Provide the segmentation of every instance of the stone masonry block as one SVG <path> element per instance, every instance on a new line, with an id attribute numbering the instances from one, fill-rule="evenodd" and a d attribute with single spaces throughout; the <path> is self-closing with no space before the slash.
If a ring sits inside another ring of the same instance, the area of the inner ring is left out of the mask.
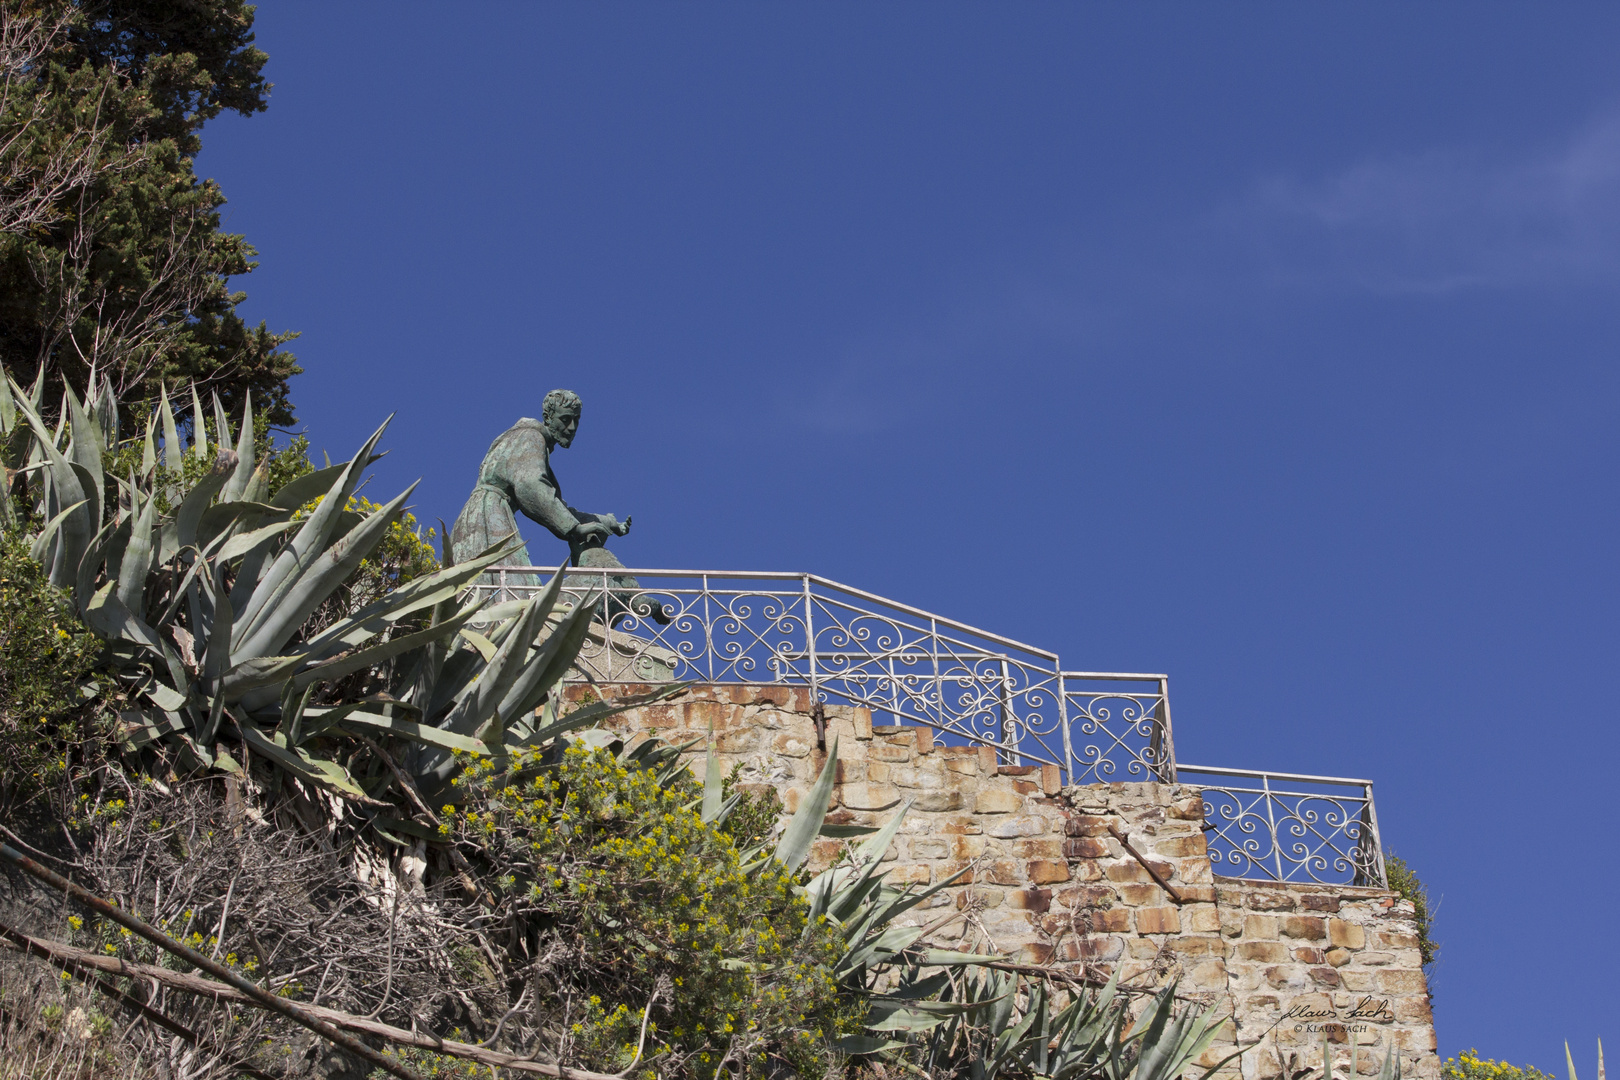
<path id="1" fill-rule="evenodd" d="M 1048 796 L 1056 796 L 1061 790 L 1061 770 L 1059 766 L 1053 765 L 1042 765 L 1041 770 L 1041 784 L 1044 794 Z"/>
<path id="2" fill-rule="evenodd" d="M 1064 859 L 1063 841 L 1056 838 L 1016 839 L 1012 846 L 1012 852 L 1015 857 L 1023 858 Z"/>
<path id="3" fill-rule="evenodd" d="M 1337 918 L 1328 921 L 1329 936 L 1333 945 L 1353 950 L 1363 948 L 1366 944 L 1366 938 L 1364 928 Z"/>
<path id="4" fill-rule="evenodd" d="M 1029 862 L 1026 867 L 1030 882 L 1040 885 L 1065 882 L 1071 877 L 1067 864 L 1061 861 L 1038 859 Z"/>
<path id="5" fill-rule="evenodd" d="M 916 863 L 898 865 L 889 871 L 887 879 L 889 883 L 897 885 L 912 884 L 929 884 L 932 879 L 932 869 L 929 865 Z"/>
<path id="6" fill-rule="evenodd" d="M 1294 898 L 1284 891 L 1254 890 L 1245 894 L 1244 903 L 1249 909 L 1255 911 L 1275 911 L 1294 910 L 1296 906 Z"/>
<path id="7" fill-rule="evenodd" d="M 1328 950 L 1325 955 L 1326 962 L 1335 967 L 1342 967 L 1350 962 L 1354 955 L 1349 950 L 1341 947 L 1336 947 Z"/>
<path id="8" fill-rule="evenodd" d="M 1109 855 L 1109 847 L 1105 841 L 1097 837 L 1072 837 L 1064 841 L 1063 850 L 1066 857 L 1092 859 L 1105 857 Z"/>
<path id="9" fill-rule="evenodd" d="M 1154 845 L 1154 851 L 1160 855 L 1175 857 L 1192 856 L 1197 857 L 1205 855 L 1206 847 L 1204 839 L 1200 833 L 1186 836 L 1171 837 L 1157 841 Z"/>
<path id="10" fill-rule="evenodd" d="M 970 815 L 957 815 L 946 820 L 939 826 L 939 831 L 947 834 L 960 835 L 977 835 L 983 832 L 982 826 L 977 819 Z"/>
<path id="11" fill-rule="evenodd" d="M 1422 971 L 1408 970 L 1385 970 L 1377 973 L 1377 984 L 1380 990 L 1393 994 L 1422 994 L 1426 988 Z"/>
<path id="12" fill-rule="evenodd" d="M 798 758 L 808 756 L 814 744 L 808 739 L 798 734 L 784 732 L 776 736 L 772 743 L 775 752 L 784 756 Z"/>
<path id="13" fill-rule="evenodd" d="M 942 812 L 961 809 L 965 800 L 962 792 L 955 790 L 924 791 L 916 795 L 914 801 L 914 809 L 926 812 Z"/>
<path id="14" fill-rule="evenodd" d="M 1101 816 L 1078 814 L 1073 814 L 1066 817 L 1064 832 L 1069 837 L 1100 837 L 1109 835 L 1109 818 Z"/>
<path id="15" fill-rule="evenodd" d="M 988 826 L 987 831 L 990 836 L 1007 839 L 1042 835 L 1048 831 L 1048 824 L 1045 818 L 1033 816 L 1017 816 L 998 821 Z"/>
<path id="16" fill-rule="evenodd" d="M 980 814 L 996 814 L 1013 813 L 1023 808 L 1024 798 L 1005 788 L 997 786 L 980 790 L 975 797 L 975 811 Z"/>
<path id="17" fill-rule="evenodd" d="M 1277 942 L 1257 941 L 1250 940 L 1237 942 L 1236 955 L 1241 959 L 1265 963 L 1280 964 L 1287 962 L 1290 958 L 1286 947 Z"/>
<path id="18" fill-rule="evenodd" d="M 1128 933 L 1131 929 L 1131 912 L 1124 908 L 1112 908 L 1110 909 L 1093 909 L 1088 914 L 1092 933 Z"/>
<path id="19" fill-rule="evenodd" d="M 873 729 L 871 712 L 869 708 L 862 706 L 852 709 L 852 719 L 855 738 L 862 740 L 869 740 L 873 738 Z"/>
<path id="20" fill-rule="evenodd" d="M 1168 817 L 1181 820 L 1202 821 L 1204 816 L 1203 801 L 1201 794 L 1178 800 L 1170 804 L 1166 811 Z"/>
<path id="21" fill-rule="evenodd" d="M 981 836 L 950 836 L 951 858 L 965 861 L 977 858 L 984 854 L 987 847 L 987 840 Z"/>
<path id="22" fill-rule="evenodd" d="M 1183 908 L 1187 929 L 1192 932 L 1209 933 L 1219 932 L 1221 925 L 1220 912 L 1211 904 L 1192 904 Z"/>
<path id="23" fill-rule="evenodd" d="M 987 880 L 995 884 L 1004 885 L 1019 885 L 1024 883 L 1023 874 L 1023 867 L 1018 861 L 1007 859 L 998 859 L 993 861 L 981 871 Z"/>
<path id="24" fill-rule="evenodd" d="M 1050 906 L 1052 890 L 1044 888 L 1026 888 L 1009 891 L 1006 898 L 1008 906 L 1013 909 L 1041 913 L 1046 912 Z"/>
<path id="25" fill-rule="evenodd" d="M 1304 916 L 1287 916 L 1282 919 L 1281 932 L 1286 937 L 1307 940 L 1319 940 L 1327 936 L 1326 920 L 1318 917 Z"/>
<path id="26" fill-rule="evenodd" d="M 1149 884 L 1141 883 L 1126 883 L 1118 886 L 1118 893 L 1121 900 L 1125 903 L 1132 906 L 1153 906 L 1159 903 L 1163 894 L 1160 886 L 1156 883 Z"/>
<path id="27" fill-rule="evenodd" d="M 876 740 L 870 749 L 868 757 L 872 760 L 894 763 L 909 762 L 913 756 L 913 751 L 911 747 L 887 740 Z"/>
<path id="28" fill-rule="evenodd" d="M 909 848 L 911 857 L 917 859 L 944 859 L 949 856 L 950 844 L 946 839 L 919 837 L 910 841 Z"/>
<path id="29" fill-rule="evenodd" d="M 1175 907 L 1163 907 L 1138 909 L 1135 913 L 1136 928 L 1139 933 L 1148 934 L 1180 934 L 1181 926 L 1179 913 Z"/>
<path id="30" fill-rule="evenodd" d="M 1294 961 L 1307 964 L 1320 965 L 1327 963 L 1324 951 L 1314 947 L 1299 947 L 1292 950 Z"/>

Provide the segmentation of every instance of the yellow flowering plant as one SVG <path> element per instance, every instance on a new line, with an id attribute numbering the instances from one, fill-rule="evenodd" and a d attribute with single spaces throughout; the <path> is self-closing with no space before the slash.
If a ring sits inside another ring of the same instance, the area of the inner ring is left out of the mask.
<path id="1" fill-rule="evenodd" d="M 776 860 L 748 861 L 722 823 L 703 819 L 701 786 L 682 769 L 672 773 L 606 747 L 577 742 L 559 752 L 519 751 L 507 763 L 468 757 L 457 785 L 463 801 L 445 829 L 495 886 L 498 911 L 534 957 L 569 955 L 565 964 L 553 964 L 543 996 L 557 1019 L 556 1040 L 573 1062 L 599 1069 L 645 1068 L 665 1077 L 713 1076 L 723 1057 L 757 1076 L 790 1067 L 797 1075 L 820 1076 L 837 1058 L 830 1044 L 853 1023 L 850 1003 L 840 999 L 834 967 L 843 950 L 842 934 L 828 921 L 809 926 L 809 909 L 795 873 Z"/>

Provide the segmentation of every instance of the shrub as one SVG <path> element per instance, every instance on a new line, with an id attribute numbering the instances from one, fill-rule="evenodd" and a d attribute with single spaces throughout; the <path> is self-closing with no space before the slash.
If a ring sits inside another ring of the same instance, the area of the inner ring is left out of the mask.
<path id="1" fill-rule="evenodd" d="M 500 911 L 528 934 L 532 956 L 568 957 L 555 968 L 545 1007 L 559 1023 L 560 1040 L 576 1061 L 598 1069 L 625 1068 L 634 1060 L 645 1014 L 647 1029 L 642 1064 L 656 1063 L 658 1076 L 712 1076 L 725 1058 L 751 1076 L 778 1073 L 785 1067 L 797 1075 L 818 1076 L 833 1063 L 828 1048 L 843 1022 L 833 967 L 843 948 L 842 935 L 825 919 L 808 926 L 807 903 L 795 890 L 796 875 L 774 859 L 747 866 L 730 834 L 698 813 L 702 788 L 684 772 L 673 780 L 602 749 L 574 744 L 548 765 L 532 752 L 517 752 L 505 774 L 489 759 L 473 760 L 457 784 L 467 801 L 443 828 L 490 871 Z"/>
<path id="2" fill-rule="evenodd" d="M 1386 860 L 1386 870 L 1389 887 L 1414 905 L 1422 965 L 1427 970 L 1438 957 L 1439 944 L 1432 939 L 1434 907 L 1431 903 L 1426 887 L 1406 862 L 1397 855 L 1389 854 Z"/>
<path id="3" fill-rule="evenodd" d="M 79 621 L 66 594 L 50 585 L 40 565 L 31 558 L 25 537 L 9 532 L 0 537 L 0 808 L 36 793 L 65 768 L 64 728 L 75 725 L 85 716 L 87 695 L 95 693 L 89 676 L 101 651 L 101 644 Z"/>
<path id="4" fill-rule="evenodd" d="M 1445 1059 L 1441 1071 L 1443 1080 L 1555 1080 L 1554 1075 L 1544 1073 L 1532 1066 L 1515 1066 L 1507 1063 L 1481 1058 L 1476 1049 L 1470 1049 L 1453 1058 Z"/>

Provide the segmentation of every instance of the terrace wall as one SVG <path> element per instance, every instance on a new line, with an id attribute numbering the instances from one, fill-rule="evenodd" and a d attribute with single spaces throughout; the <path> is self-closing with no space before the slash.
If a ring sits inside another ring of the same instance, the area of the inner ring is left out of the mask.
<path id="1" fill-rule="evenodd" d="M 1230 1018 L 1207 1064 L 1243 1043 L 1242 1080 L 1321 1078 L 1323 1033 L 1333 1043 L 1336 1072 L 1348 1079 L 1353 1039 L 1358 1072 L 1372 1075 L 1390 1044 L 1400 1050 L 1404 1076 L 1438 1080 L 1439 1063 L 1411 905 L 1387 890 L 1338 885 L 1279 883 L 1214 877 L 1204 841 L 1204 803 L 1198 787 L 1155 783 L 1107 783 L 1063 788 L 1057 767 L 1003 765 L 990 748 L 940 745 L 929 728 L 875 726 L 867 709 L 824 705 L 820 729 L 807 688 L 781 686 L 697 686 L 677 698 L 620 715 L 616 725 L 627 734 L 655 733 L 674 743 L 704 738 L 712 730 L 726 773 L 738 766 L 744 784 L 773 786 L 791 812 L 817 775 L 836 736 L 840 763 L 829 822 L 878 826 L 909 799 L 911 809 L 886 857 L 891 882 L 924 885 L 967 871 L 914 918 L 930 923 L 955 910 L 961 916 L 933 935 L 942 944 L 997 951 L 1024 963 L 1151 987 L 1177 978 L 1183 995 L 1221 1007 Z M 830 864 L 845 842 L 822 838 L 811 856 L 816 867 Z M 597 687 L 607 697 L 645 691 L 646 686 Z"/>

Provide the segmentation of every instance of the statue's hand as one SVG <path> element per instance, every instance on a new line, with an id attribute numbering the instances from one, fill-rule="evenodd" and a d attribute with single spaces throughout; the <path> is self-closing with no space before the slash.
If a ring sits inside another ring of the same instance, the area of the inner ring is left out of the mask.
<path id="1" fill-rule="evenodd" d="M 614 519 L 610 526 L 616 535 L 621 536 L 627 535 L 630 530 L 632 517 L 628 515 L 621 524 Z"/>
<path id="2" fill-rule="evenodd" d="M 571 542 L 583 545 L 587 545 L 594 541 L 599 543 L 606 540 L 610 530 L 608 526 L 598 522 L 581 522 L 572 530 L 567 538 Z"/>

